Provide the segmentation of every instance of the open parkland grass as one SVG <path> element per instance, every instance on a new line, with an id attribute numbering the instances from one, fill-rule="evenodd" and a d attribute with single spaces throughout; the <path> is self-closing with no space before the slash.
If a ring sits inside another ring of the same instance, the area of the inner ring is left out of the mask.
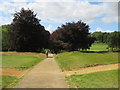
<path id="1" fill-rule="evenodd" d="M 25 70 L 31 68 L 41 61 L 45 59 L 45 55 L 40 53 L 24 53 L 10 52 L 4 52 L 0 53 L 2 54 L 2 64 L 1 62 L 2 66 L 1 68 L 9 68 L 13 69 L 11 68 L 18 70 Z M 15 76 L 4 75 L 0 75 L 0 78 L 2 78 L 2 88 L 10 87 L 14 87 L 12 86 L 16 85 L 16 83 L 21 79 Z M 8 73 L 10 73 L 9 71 Z"/>
<path id="2" fill-rule="evenodd" d="M 87 51 L 97 51 L 97 53 L 96 52 L 92 53 L 78 52 L 80 51 L 71 52 L 67 52 L 61 53 L 56 56 L 55 55 L 56 60 L 63 71 L 68 71 L 76 69 L 90 67 L 100 65 L 113 64 L 118 63 L 118 53 L 112 52 L 110 52 L 98 53 L 100 51 L 107 51 L 107 45 L 105 44 L 100 44 L 97 43 L 93 44 L 90 50 Z M 66 76 L 66 79 L 71 88 L 117 88 L 118 86 L 118 71 L 116 70 L 108 70 L 110 71 L 105 71 L 90 73 L 89 74 L 77 75 Z M 36 53 L 27 53 L 9 52 L 3 52 L 1 53 L 2 55 L 2 67 L 0 68 L 12 68 L 22 70 L 28 69 L 34 66 L 38 63 L 44 59 L 45 59 L 45 55 L 44 54 Z M 19 82 L 20 78 L 14 76 L 4 75 L 0 75 L 0 79 L 2 76 L 2 86 L 3 88 L 10 87 L 10 88 L 16 85 L 17 82 Z"/>
<path id="3" fill-rule="evenodd" d="M 113 64 L 118 63 L 118 53 L 111 53 L 113 52 L 105 53 L 90 53 L 74 52 L 64 52 L 66 53 L 62 53 L 56 56 L 56 60 L 63 71 L 67 71 L 75 69 L 83 68 L 93 66 L 102 65 Z"/>
<path id="4" fill-rule="evenodd" d="M 105 52 L 109 50 L 107 50 L 107 46 L 106 44 L 102 44 L 94 43 L 89 51 L 91 52 L 79 52 L 81 51 L 70 52 L 66 52 L 58 54 L 55 58 L 59 65 L 62 70 L 62 71 L 66 71 L 79 70 L 81 68 L 85 68 L 95 66 L 102 65 L 115 64 L 120 63 L 120 61 L 118 61 L 118 53 L 116 52 Z M 118 88 L 118 70 L 110 70 L 106 71 L 101 71 L 87 74 L 77 75 L 66 76 L 66 80 L 68 83 L 70 88 Z M 94 51 L 92 52 L 90 51 Z"/>
<path id="5" fill-rule="evenodd" d="M 104 43 L 96 43 L 92 44 L 92 45 L 88 51 L 108 51 L 107 47 L 108 49 L 108 45 Z"/>
<path id="6" fill-rule="evenodd" d="M 89 53 L 73 52 L 65 52 L 67 53 L 62 53 L 57 56 L 56 55 L 56 60 L 61 68 L 63 72 L 64 71 L 67 71 L 77 69 L 90 67 L 98 65 L 102 65 L 109 64 L 118 63 L 118 53 L 111 53 L 113 52 L 107 53 Z M 109 70 L 107 71 L 103 71 L 91 73 L 87 74 L 77 75 L 66 76 L 66 81 L 67 81 L 70 88 L 118 88 L 118 70 Z"/>
<path id="7" fill-rule="evenodd" d="M 14 76 L 1 75 L 0 76 L 1 78 L 2 76 L 2 83 L 1 87 L 4 88 L 11 88 L 17 84 L 20 79 L 21 78 L 18 78 Z"/>
<path id="8" fill-rule="evenodd" d="M 66 79 L 70 86 L 68 87 L 73 88 L 118 88 L 118 70 L 111 70 L 107 71 L 104 71 L 92 73 L 80 75 L 75 75 L 67 76 Z"/>
<path id="9" fill-rule="evenodd" d="M 22 55 L 2 55 L 2 67 L 5 68 L 29 68 L 33 66 L 45 58 L 41 57 L 34 56 Z"/>
<path id="10" fill-rule="evenodd" d="M 65 71 L 66 69 L 66 71 L 74 69 L 87 67 L 101 65 L 114 64 L 119 62 L 118 59 L 118 53 L 116 52 L 105 52 L 108 51 L 107 48 L 107 44 L 101 43 L 94 43 L 88 51 L 87 53 L 78 51 L 72 52 L 66 52 L 58 54 L 55 58 L 56 58 L 56 60 L 63 71 Z M 94 52 L 91 52 L 92 51 Z"/>

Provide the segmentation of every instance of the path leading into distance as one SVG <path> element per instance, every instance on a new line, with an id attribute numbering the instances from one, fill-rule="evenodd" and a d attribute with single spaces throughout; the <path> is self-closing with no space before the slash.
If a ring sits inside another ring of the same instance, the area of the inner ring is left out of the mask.
<path id="1" fill-rule="evenodd" d="M 38 64 L 29 72 L 28 72 L 18 84 L 18 85 L 14 87 L 16 88 L 68 88 L 67 83 L 66 84 L 64 76 L 55 60 L 53 59 L 55 58 L 50 57 L 52 58 L 48 58 L 44 60 Z"/>

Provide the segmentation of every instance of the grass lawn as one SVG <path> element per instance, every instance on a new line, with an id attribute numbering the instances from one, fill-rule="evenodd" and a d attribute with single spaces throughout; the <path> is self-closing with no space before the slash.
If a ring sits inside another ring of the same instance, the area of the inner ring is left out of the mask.
<path id="1" fill-rule="evenodd" d="M 29 68 L 33 66 L 45 58 L 44 56 L 39 57 L 35 56 L 25 55 L 2 55 L 2 67 L 5 68 L 3 67 L 8 68 Z"/>
<path id="2" fill-rule="evenodd" d="M 118 63 L 118 53 L 111 53 L 113 52 L 105 53 L 89 53 L 75 52 L 67 52 L 59 54 L 55 57 L 56 59 L 56 60 L 63 71 L 66 70 L 70 70 L 79 68 L 84 67 L 94 66 L 98 65 L 109 64 Z"/>
<path id="3" fill-rule="evenodd" d="M 108 45 L 103 43 L 95 43 L 89 48 L 91 49 L 87 51 L 108 51 L 107 46 L 108 48 Z"/>
<path id="4" fill-rule="evenodd" d="M 118 70 L 111 70 L 109 71 L 104 71 L 92 73 L 88 74 L 78 75 L 67 76 L 66 79 L 67 80 L 69 85 L 70 85 L 70 88 L 118 88 Z"/>
<path id="5" fill-rule="evenodd" d="M 2 89 L 3 88 L 7 88 L 5 87 L 10 88 L 16 85 L 19 80 L 17 77 L 13 76 L 1 75 L 0 74 L 0 78 L 2 78 L 2 85 L 1 84 L 0 87 L 2 86 Z"/>
<path id="6" fill-rule="evenodd" d="M 27 53 L 15 53 L 11 54 L 13 53 L 8 54 L 6 53 L 7 54 L 2 54 L 2 66 L 0 67 L 5 68 L 12 68 L 25 69 L 33 67 L 35 65 L 44 59 L 45 59 L 45 55 L 41 54 L 37 54 Z M 3 87 L 1 88 L 7 88 L 5 87 L 10 88 L 14 86 L 18 83 L 20 79 L 16 78 L 18 77 L 13 76 L 1 75 L 0 78 L 2 78 L 2 85 L 0 85 L 1 86 Z"/>

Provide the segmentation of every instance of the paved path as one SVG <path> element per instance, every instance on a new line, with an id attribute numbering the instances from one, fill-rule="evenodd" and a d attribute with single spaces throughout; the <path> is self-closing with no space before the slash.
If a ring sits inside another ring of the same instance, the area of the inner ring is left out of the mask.
<path id="1" fill-rule="evenodd" d="M 68 87 L 65 81 L 64 75 L 63 74 L 60 70 L 59 67 L 55 61 L 54 58 L 48 58 L 44 60 L 35 66 L 31 71 L 27 73 L 24 77 L 18 84 L 15 88 L 66 88 Z"/>

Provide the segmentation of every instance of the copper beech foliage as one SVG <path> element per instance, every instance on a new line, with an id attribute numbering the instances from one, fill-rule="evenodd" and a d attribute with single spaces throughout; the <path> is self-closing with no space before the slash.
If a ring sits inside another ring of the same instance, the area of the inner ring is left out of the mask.
<path id="1" fill-rule="evenodd" d="M 92 44 L 93 42 L 94 44 L 95 38 L 90 36 L 89 29 L 90 29 L 88 25 L 85 25 L 87 24 L 81 21 L 77 21 L 79 22 L 65 23 L 67 24 L 60 26 L 62 27 L 58 27 L 58 29 L 52 33 L 50 37 L 51 45 L 51 49 L 57 52 L 60 50 L 75 51 L 73 50 L 83 49 L 81 50 L 89 49 L 89 48 Z"/>
<path id="2" fill-rule="evenodd" d="M 40 20 L 36 18 L 36 13 L 35 15 L 33 11 L 29 9 L 25 10 L 23 7 L 20 11 L 21 12 L 17 12 L 14 14 L 14 18 L 9 29 L 9 45 L 11 49 L 18 51 L 26 52 L 27 51 L 37 51 L 38 49 L 47 48 L 48 48 L 49 38 L 50 34 L 49 32 L 45 30 L 44 25 L 43 27 L 40 23 L 39 24 Z"/>
<path id="3" fill-rule="evenodd" d="M 8 43 L 10 48 L 17 51 L 23 51 L 21 52 L 31 51 L 29 52 L 36 51 L 42 49 L 48 48 L 54 51 L 55 52 L 59 52 L 57 51 L 64 50 L 71 51 L 80 49 L 84 50 L 85 49 L 89 49 L 89 48 L 93 42 L 94 44 L 95 38 L 90 36 L 89 29 L 90 29 L 88 25 L 85 23 L 81 21 L 69 23 L 65 23 L 67 24 L 60 26 L 62 27 L 58 27 L 56 31 L 54 31 L 50 36 L 50 33 L 49 32 L 45 30 L 44 25 L 43 27 L 40 23 L 40 20 L 37 18 L 36 17 L 37 14 L 33 14 L 35 13 L 33 11 L 29 9 L 25 10 L 23 7 L 20 11 L 15 13 L 13 21 L 10 26 L 9 31 L 8 37 L 9 43 Z"/>

